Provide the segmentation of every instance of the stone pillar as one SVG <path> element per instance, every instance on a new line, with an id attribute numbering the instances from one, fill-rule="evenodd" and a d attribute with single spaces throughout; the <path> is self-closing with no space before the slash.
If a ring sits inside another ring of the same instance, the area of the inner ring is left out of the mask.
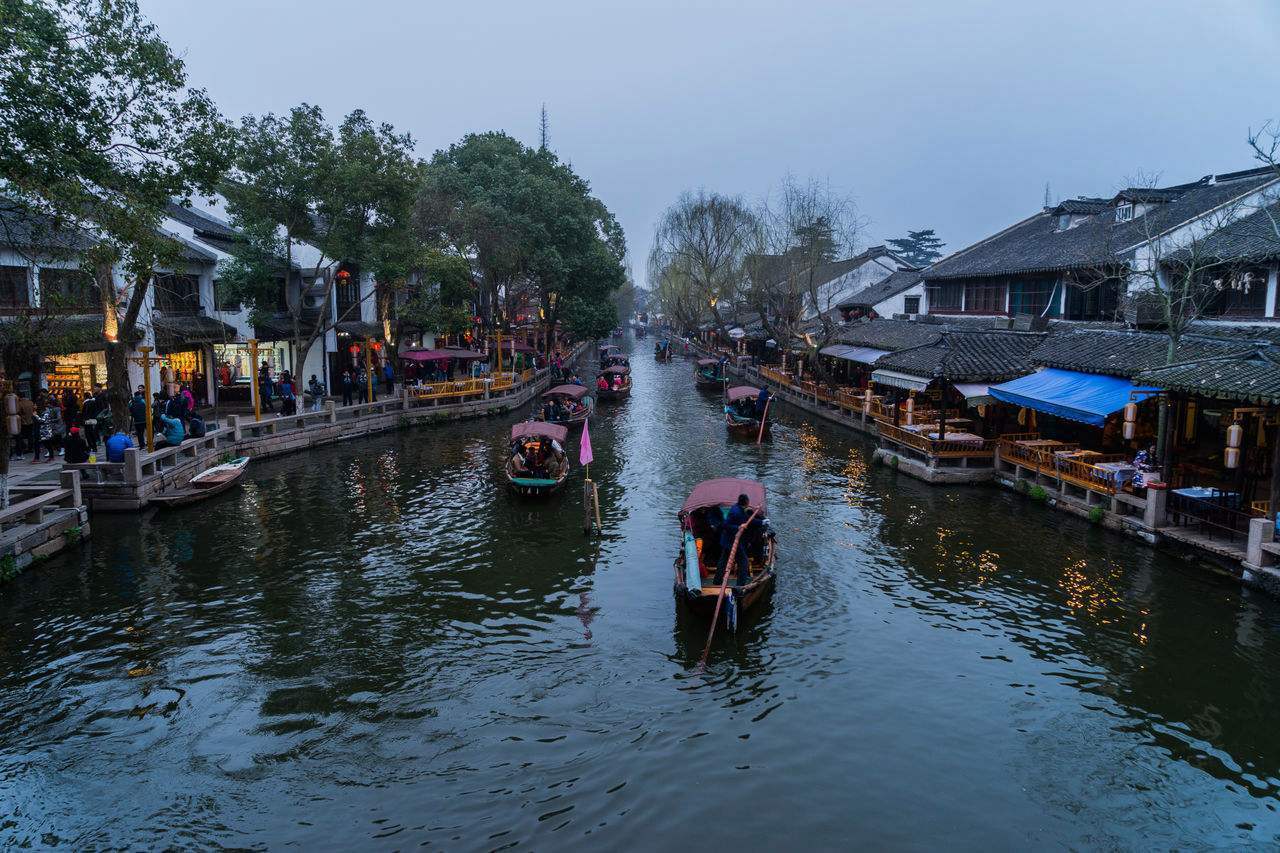
<path id="1" fill-rule="evenodd" d="M 1262 549 L 1262 545 L 1273 542 L 1275 538 L 1275 522 L 1268 518 L 1255 518 L 1250 520 L 1248 534 L 1245 562 L 1247 566 L 1254 568 L 1260 568 L 1269 564 L 1271 555 Z"/>
<path id="2" fill-rule="evenodd" d="M 132 484 L 137 484 L 141 482 L 142 476 L 141 456 L 142 450 L 138 448 L 132 447 L 124 449 L 123 456 L 123 478 L 125 483 Z"/>
<path id="3" fill-rule="evenodd" d="M 401 383 L 402 408 L 407 412 L 411 407 L 411 403 L 408 383 Z"/>
<path id="4" fill-rule="evenodd" d="M 1143 522 L 1146 527 L 1153 530 L 1167 525 L 1167 514 L 1166 510 L 1168 493 L 1167 489 L 1148 489 Z"/>
<path id="5" fill-rule="evenodd" d="M 486 378 L 484 381 L 484 390 L 483 397 L 486 401 L 490 399 L 492 383 L 491 379 Z"/>
<path id="6" fill-rule="evenodd" d="M 336 405 L 334 400 L 325 400 L 324 404 L 324 408 L 326 415 L 326 421 L 331 424 L 337 424 L 337 412 Z"/>
<path id="7" fill-rule="evenodd" d="M 75 508 L 80 508 L 83 504 L 81 492 L 81 473 L 77 470 L 62 470 L 60 473 L 60 481 L 62 488 L 71 490 L 71 506 Z"/>
<path id="8" fill-rule="evenodd" d="M 241 421 L 240 416 L 235 414 L 229 414 L 226 419 L 228 426 L 232 431 L 232 437 L 234 441 L 238 443 L 242 440 L 243 436 Z"/>

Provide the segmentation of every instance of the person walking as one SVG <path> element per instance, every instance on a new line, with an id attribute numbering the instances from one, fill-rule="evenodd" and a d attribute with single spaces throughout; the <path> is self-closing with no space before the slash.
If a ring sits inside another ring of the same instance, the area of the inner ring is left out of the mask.
<path id="1" fill-rule="evenodd" d="M 36 420 L 36 407 L 34 402 L 22 392 L 18 392 L 18 413 L 20 429 L 18 439 L 15 443 L 16 456 L 20 458 L 24 453 L 33 451 L 38 447 L 39 441 Z"/>
<path id="2" fill-rule="evenodd" d="M 383 376 L 385 384 L 385 393 L 391 396 L 394 392 L 394 371 L 390 359 L 384 359 L 383 372 Z"/>
<path id="3" fill-rule="evenodd" d="M 130 400 L 128 406 L 139 448 L 147 447 L 146 432 L 146 414 L 148 405 L 144 395 L 144 388 L 139 386 Z"/>
<path id="4" fill-rule="evenodd" d="M 100 385 L 95 384 L 90 394 L 84 401 L 81 407 L 81 411 L 83 427 L 83 437 L 90 449 L 96 452 L 99 441 L 99 424 L 98 417 L 101 407 L 105 401 Z"/>
<path id="5" fill-rule="evenodd" d="M 41 411 L 37 419 L 39 434 L 39 441 L 34 452 L 33 464 L 40 462 L 40 453 L 42 446 L 47 454 L 46 461 L 53 461 L 56 456 L 55 450 L 60 449 L 62 430 L 61 412 L 52 399 L 45 397 L 43 402 Z"/>
<path id="6" fill-rule="evenodd" d="M 258 380 L 260 397 L 262 401 L 262 405 L 265 410 L 274 414 L 275 410 L 272 402 L 273 386 L 270 368 L 266 361 L 263 361 L 259 370 Z"/>
<path id="7" fill-rule="evenodd" d="M 353 404 L 354 381 L 350 370 L 345 370 L 342 376 L 342 388 L 343 406 L 349 406 Z"/>
<path id="8" fill-rule="evenodd" d="M 318 379 L 317 375 L 313 374 L 310 378 L 307 388 L 307 392 L 311 400 L 310 411 L 317 412 L 321 410 L 322 405 L 325 394 L 325 389 L 323 384 Z"/>
<path id="9" fill-rule="evenodd" d="M 297 411 L 296 399 L 296 395 L 291 374 L 289 371 L 284 371 L 281 376 L 278 389 L 281 400 L 281 414 L 288 416 L 296 415 Z"/>

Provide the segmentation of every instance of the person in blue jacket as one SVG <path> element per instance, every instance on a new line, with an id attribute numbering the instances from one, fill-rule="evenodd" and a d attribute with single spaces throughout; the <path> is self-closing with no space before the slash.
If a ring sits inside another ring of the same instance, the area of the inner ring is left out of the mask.
<path id="1" fill-rule="evenodd" d="M 722 583 L 735 537 L 739 529 L 747 524 L 750 516 L 749 497 L 745 494 L 740 494 L 735 504 L 729 511 L 720 529 L 720 553 L 715 580 L 716 585 Z M 744 533 L 735 556 L 738 586 L 746 586 L 750 581 L 747 537 L 762 524 L 762 519 L 758 516 L 750 521 L 748 531 Z"/>
<path id="2" fill-rule="evenodd" d="M 185 437 L 185 432 L 182 421 L 167 414 L 161 414 L 159 417 L 162 433 L 167 444 L 174 446 L 181 444 Z"/>

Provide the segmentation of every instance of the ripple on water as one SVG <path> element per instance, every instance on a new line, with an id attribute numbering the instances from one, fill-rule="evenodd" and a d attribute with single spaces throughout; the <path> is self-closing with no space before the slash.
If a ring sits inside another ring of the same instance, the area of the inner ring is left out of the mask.
<path id="1" fill-rule="evenodd" d="M 717 398 L 692 389 L 688 363 L 656 364 L 638 348 L 633 399 L 601 409 L 591 427 L 606 535 L 584 538 L 577 480 L 546 504 L 512 499 L 501 486 L 507 419 L 411 431 L 254 465 L 249 484 L 197 510 L 96 524 L 93 543 L 0 590 L 0 801 L 12 804 L 0 826 L 3 842 L 107 846 L 446 846 L 450 848 L 676 846 L 707 821 L 706 791 L 731 805 L 716 843 L 756 847 L 802 837 L 811 846 L 1111 847 L 1264 845 L 1276 842 L 1280 737 L 1270 720 L 1280 689 L 1274 669 L 1280 614 L 1276 604 L 998 490 L 927 487 L 870 463 L 863 441 L 776 413 L 772 440 L 761 447 L 724 437 Z M 727 474 L 764 480 L 781 549 L 781 579 L 774 599 L 713 640 L 708 667 L 698 668 L 707 628 L 675 607 L 670 590 L 676 507 L 698 480 Z"/>

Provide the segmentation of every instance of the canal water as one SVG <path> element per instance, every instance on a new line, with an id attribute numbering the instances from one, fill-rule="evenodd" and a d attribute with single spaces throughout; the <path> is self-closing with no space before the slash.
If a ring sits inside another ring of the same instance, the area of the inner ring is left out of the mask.
<path id="1" fill-rule="evenodd" d="M 92 543 L 0 589 L 0 845 L 366 848 L 669 848 L 703 843 L 729 849 L 942 846 L 962 848 L 1226 846 L 1280 841 L 1280 667 L 1280 605 L 1122 538 L 992 488 L 931 488 L 870 462 L 865 441 L 782 414 L 764 447 L 726 437 L 716 399 L 692 388 L 690 363 L 655 364 L 643 340 L 635 343 L 633 399 L 601 410 L 592 425 L 605 535 L 584 538 L 579 483 L 545 504 L 514 500 L 500 477 L 510 419 L 414 430 L 253 465 L 247 485 L 202 507 L 143 517 L 98 515 Z M 677 508 L 696 481 L 725 474 L 764 480 L 780 548 L 780 581 L 772 602 L 714 645 L 706 672 L 696 669 L 706 627 L 682 616 L 671 594 Z"/>

